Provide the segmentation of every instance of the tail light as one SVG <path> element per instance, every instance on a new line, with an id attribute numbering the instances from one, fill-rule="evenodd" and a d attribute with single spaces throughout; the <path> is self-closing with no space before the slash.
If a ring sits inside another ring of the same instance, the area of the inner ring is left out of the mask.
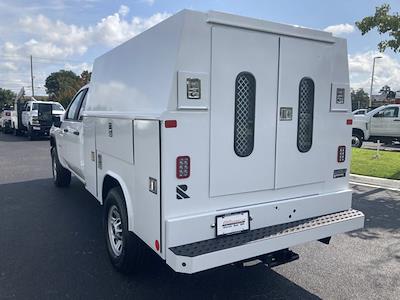
<path id="1" fill-rule="evenodd" d="M 337 156 L 337 162 L 344 162 L 346 158 L 346 146 L 340 146 L 338 147 Z"/>
<path id="2" fill-rule="evenodd" d="M 176 160 L 176 175 L 178 179 L 184 179 L 189 177 L 190 175 L 190 157 L 188 156 L 178 156 Z"/>

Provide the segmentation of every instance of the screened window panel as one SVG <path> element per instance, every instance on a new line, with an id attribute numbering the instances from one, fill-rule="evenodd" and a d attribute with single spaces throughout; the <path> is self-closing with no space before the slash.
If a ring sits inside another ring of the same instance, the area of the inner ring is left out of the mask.
<path id="1" fill-rule="evenodd" d="M 241 72 L 236 76 L 235 91 L 235 107 L 234 130 L 234 152 L 240 157 L 247 157 L 252 153 L 254 146 L 255 99 L 256 85 L 255 77 L 250 72 Z"/>
<path id="2" fill-rule="evenodd" d="M 298 119 L 297 144 L 298 150 L 303 153 L 307 152 L 311 149 L 312 145 L 313 137 L 313 122 L 314 100 L 314 96 L 315 90 L 314 81 L 310 78 L 304 78 L 300 81 L 299 88 L 299 96 Z"/>

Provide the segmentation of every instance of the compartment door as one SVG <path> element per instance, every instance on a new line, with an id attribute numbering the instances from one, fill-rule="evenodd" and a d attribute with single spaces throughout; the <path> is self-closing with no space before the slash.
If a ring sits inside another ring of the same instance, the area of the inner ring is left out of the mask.
<path id="1" fill-rule="evenodd" d="M 270 34 L 229 27 L 215 26 L 212 30 L 211 102 L 210 157 L 210 197 L 261 190 L 274 189 L 275 155 L 275 142 L 277 95 L 278 61 L 279 37 Z"/>
<path id="2" fill-rule="evenodd" d="M 134 210 L 133 214 L 134 228 L 136 234 L 153 249 L 159 254 L 162 248 L 161 233 L 161 199 L 160 194 L 161 190 L 160 163 L 160 126 L 158 120 L 134 120 L 133 124 L 134 128 L 134 154 L 135 174 L 134 179 L 135 183 Z M 158 251 L 156 244 L 158 244 L 160 251 Z"/>
<path id="3" fill-rule="evenodd" d="M 281 188 L 324 181 L 324 171 L 327 167 L 328 159 L 325 154 L 330 144 L 329 135 L 330 130 L 336 130 L 332 128 L 328 128 L 325 121 L 329 114 L 332 76 L 331 66 L 332 56 L 332 44 L 286 37 L 281 37 L 278 106 L 279 110 L 291 109 L 293 113 L 291 119 L 278 119 L 277 134 L 276 163 L 276 188 Z M 309 103 L 311 99 L 313 104 Z"/>

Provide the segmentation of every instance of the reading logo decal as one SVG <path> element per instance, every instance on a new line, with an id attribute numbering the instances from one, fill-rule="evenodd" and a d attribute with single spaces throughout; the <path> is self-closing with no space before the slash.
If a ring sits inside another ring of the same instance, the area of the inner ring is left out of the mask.
<path id="1" fill-rule="evenodd" d="M 180 200 L 181 199 L 186 199 L 190 198 L 187 194 L 186 192 L 188 188 L 187 185 L 178 185 L 176 188 L 176 198 Z"/>

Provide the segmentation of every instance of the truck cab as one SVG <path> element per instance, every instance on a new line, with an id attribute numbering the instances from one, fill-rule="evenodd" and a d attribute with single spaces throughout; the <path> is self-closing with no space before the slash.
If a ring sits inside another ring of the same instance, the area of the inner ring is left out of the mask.
<path id="1" fill-rule="evenodd" d="M 364 140 L 365 141 L 370 141 L 375 142 L 379 141 L 390 144 L 392 142 L 400 140 L 400 115 L 399 117 L 400 104 L 393 104 L 381 106 L 363 115 L 355 115 L 353 120 L 352 139 L 352 147 L 361 147 Z"/>
<path id="2" fill-rule="evenodd" d="M 83 140 L 82 136 L 83 124 L 82 122 L 83 118 L 83 113 L 86 103 L 87 94 L 89 89 L 88 84 L 78 91 L 71 101 L 65 113 L 63 120 L 51 129 L 52 140 L 57 140 L 57 151 L 60 162 L 67 168 L 71 170 L 81 181 L 85 182 L 83 170 L 84 166 L 83 153 Z"/>

